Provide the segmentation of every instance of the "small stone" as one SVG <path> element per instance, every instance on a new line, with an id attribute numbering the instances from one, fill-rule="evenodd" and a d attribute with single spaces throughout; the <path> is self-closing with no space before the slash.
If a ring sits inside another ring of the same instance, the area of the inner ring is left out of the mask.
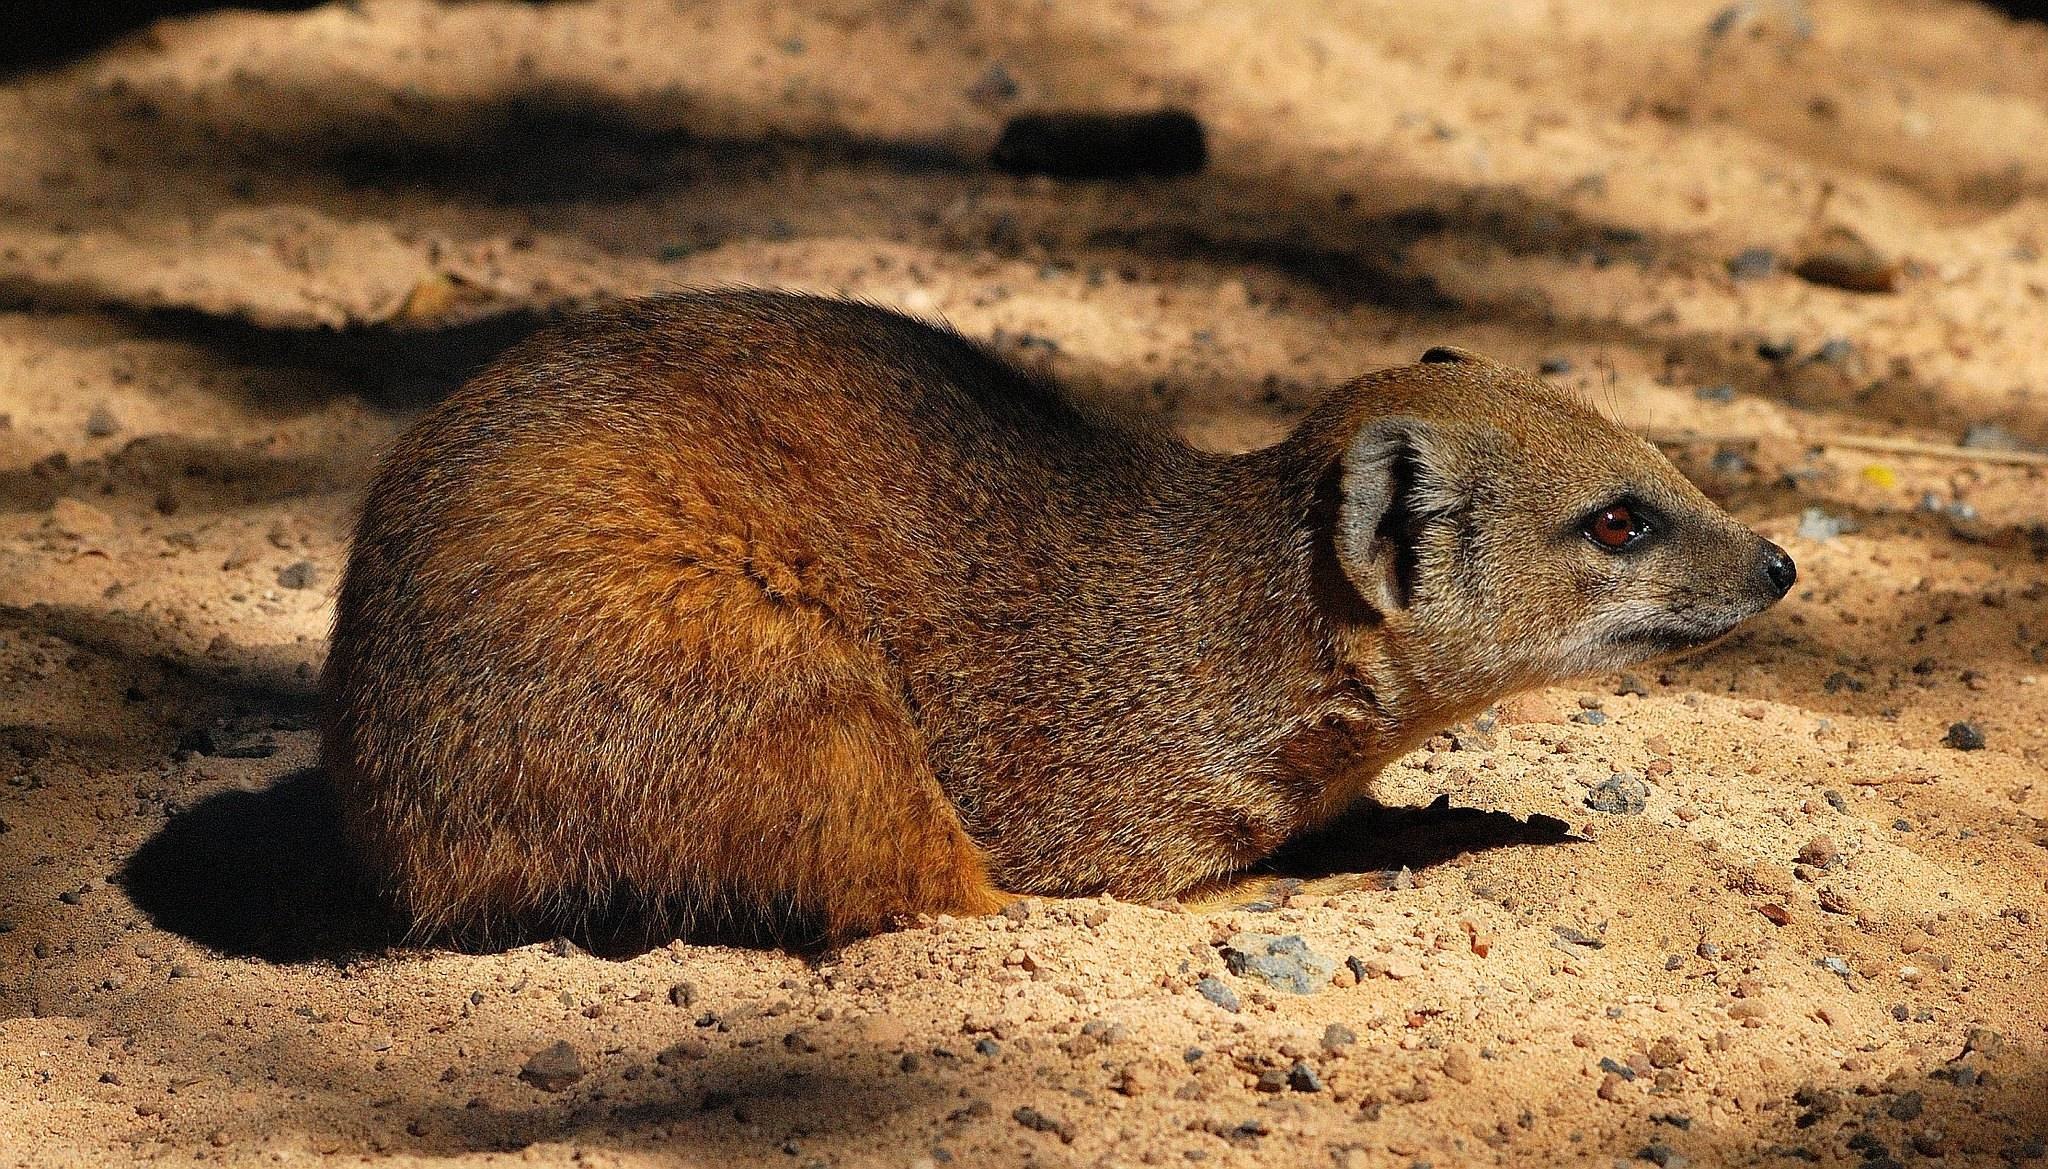
<path id="1" fill-rule="evenodd" d="M 1650 1063 L 1654 1068 L 1663 1069 L 1680 1066 L 1686 1061 L 1687 1053 L 1683 1043 L 1677 1037 L 1668 1035 L 1660 1038 L 1651 1045 L 1647 1053 Z"/>
<path id="2" fill-rule="evenodd" d="M 1449 1078 L 1461 1084 L 1470 1084 L 1475 1076 L 1474 1060 L 1469 1050 L 1462 1047 L 1452 1047 L 1445 1054 L 1442 1064 L 1442 1071 Z"/>
<path id="3" fill-rule="evenodd" d="M 577 1051 L 565 1041 L 558 1041 L 531 1056 L 518 1074 L 518 1078 L 543 1091 L 552 1093 L 564 1090 L 582 1079 L 586 1074 Z"/>
<path id="4" fill-rule="evenodd" d="M 311 587 L 317 579 L 318 573 L 317 567 L 309 560 L 302 559 L 279 570 L 276 579 L 280 587 L 296 590 Z"/>
<path id="5" fill-rule="evenodd" d="M 2020 437 L 2004 427 L 1993 423 L 1978 422 L 1969 424 L 1959 443 L 1964 448 L 2008 452 L 2028 449 Z"/>
<path id="6" fill-rule="evenodd" d="M 1901 272 L 1899 264 L 1881 254 L 1855 232 L 1845 227 L 1835 226 L 1829 228 L 1807 246 L 1804 256 L 1794 267 L 1795 274 L 1809 282 L 1862 293 L 1889 293 L 1897 290 Z"/>
<path id="7" fill-rule="evenodd" d="M 113 435 L 121 429 L 119 421 L 105 404 L 94 405 L 85 422 L 85 432 L 88 437 L 101 438 Z"/>
<path id="8" fill-rule="evenodd" d="M 1848 530 L 1848 525 L 1843 519 L 1830 515 L 1818 507 L 1809 507 L 1803 510 L 1796 532 L 1800 538 L 1821 542 L 1831 540 Z"/>
<path id="9" fill-rule="evenodd" d="M 1317 1093 L 1324 1091 L 1324 1083 L 1315 1068 L 1304 1061 L 1296 1061 L 1287 1073 L 1288 1086 L 1297 1092 Z"/>
<path id="10" fill-rule="evenodd" d="M 1571 373 L 1574 367 L 1572 360 L 1568 358 L 1560 356 L 1553 356 L 1541 360 L 1539 364 L 1539 373 L 1544 376 L 1560 376 Z"/>
<path id="11" fill-rule="evenodd" d="M 1018 96 L 1020 87 L 1002 62 L 993 62 L 968 90 L 966 95 L 973 101 L 984 104 L 996 104 L 1012 100 Z"/>
<path id="12" fill-rule="evenodd" d="M 1075 1130 L 1071 1122 L 1027 1106 L 1017 1108 L 1012 1114 L 1017 1123 L 1030 1130 L 1056 1135 L 1062 1143 L 1071 1143 L 1075 1137 Z"/>
<path id="13" fill-rule="evenodd" d="M 1951 724 L 1943 738 L 1944 744 L 1959 751 L 1970 751 L 1981 750 L 1985 745 L 1985 738 L 1981 728 L 1976 723 L 1964 721 Z"/>
<path id="14" fill-rule="evenodd" d="M 1727 261 L 1726 267 L 1731 277 L 1737 280 L 1750 280 L 1766 278 L 1775 273 L 1778 262 L 1777 256 L 1770 248 L 1752 247 L 1743 250 Z"/>
<path id="15" fill-rule="evenodd" d="M 1235 991 L 1214 976 L 1206 976 L 1197 983 L 1195 989 L 1205 998 L 1217 1006 L 1227 1011 L 1234 1013 L 1241 1011 L 1241 1002 Z"/>
<path id="16" fill-rule="evenodd" d="M 1232 936 L 1223 944 L 1222 953 L 1227 969 L 1241 977 L 1256 977 L 1276 989 L 1298 994 L 1309 994 L 1327 986 L 1336 968 L 1335 961 L 1311 951 L 1300 936 L 1244 932 Z"/>
<path id="17" fill-rule="evenodd" d="M 670 987 L 667 993 L 668 1001 L 674 1006 L 684 1008 L 692 1006 L 698 1001 L 698 991 L 694 984 L 688 981 L 681 981 Z"/>
<path id="18" fill-rule="evenodd" d="M 1331 1054 L 1337 1054 L 1357 1041 L 1357 1035 L 1352 1029 L 1342 1023 L 1331 1023 L 1326 1028 L 1321 1041 L 1321 1045 L 1325 1051 Z"/>
<path id="19" fill-rule="evenodd" d="M 1645 809 L 1648 793 L 1647 784 L 1632 776 L 1615 773 L 1589 790 L 1584 797 L 1584 804 L 1593 811 L 1614 815 L 1641 815 Z"/>
<path id="20" fill-rule="evenodd" d="M 1840 860 L 1841 855 L 1835 843 L 1828 836 L 1816 836 L 1804 845 L 1796 858 L 1802 863 L 1821 868 L 1830 867 Z"/>
<path id="21" fill-rule="evenodd" d="M 1887 1116 L 1904 1122 L 1916 1119 L 1921 1115 L 1924 1105 L 1924 1095 L 1917 1091 L 1909 1091 L 1900 1094 L 1892 1099 L 1886 1107 Z"/>
<path id="22" fill-rule="evenodd" d="M 1263 1070 L 1256 1083 L 1256 1090 L 1262 1093 L 1276 1094 L 1286 1091 L 1289 1085 L 1289 1076 L 1287 1072 L 1276 1068 Z"/>
<path id="23" fill-rule="evenodd" d="M 1733 401 L 1735 397 L 1735 391 L 1733 386 L 1729 384 L 1718 384 L 1713 386 L 1703 387 L 1696 389 L 1695 396 L 1698 400 L 1725 404 Z"/>

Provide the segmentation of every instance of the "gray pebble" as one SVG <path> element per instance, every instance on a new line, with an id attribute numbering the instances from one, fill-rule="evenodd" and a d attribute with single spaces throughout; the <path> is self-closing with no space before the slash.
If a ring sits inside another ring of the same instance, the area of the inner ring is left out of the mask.
<path id="1" fill-rule="evenodd" d="M 1609 776 L 1606 780 L 1590 789 L 1584 797 L 1584 804 L 1593 811 L 1617 815 L 1641 815 L 1645 810 L 1649 787 L 1645 782 L 1632 776 L 1617 773 Z"/>
<path id="2" fill-rule="evenodd" d="M 111 436 L 120 430 L 120 423 L 105 404 L 93 406 L 85 422 L 85 432 L 88 437 L 99 438 Z"/>
<path id="3" fill-rule="evenodd" d="M 1335 961 L 1311 951 L 1299 935 L 1274 936 L 1269 934 L 1246 932 L 1234 935 L 1225 942 L 1222 953 L 1226 966 L 1234 975 L 1259 978 L 1276 989 L 1302 994 L 1312 993 L 1327 985 L 1336 967 Z"/>
<path id="4" fill-rule="evenodd" d="M 1234 1013 L 1240 1011 L 1241 1003 L 1237 994 L 1228 986 L 1212 975 L 1200 980 L 1196 985 L 1196 989 L 1202 996 L 1221 1008 Z"/>
<path id="5" fill-rule="evenodd" d="M 1982 730 L 1976 723 L 1966 721 L 1950 724 L 1943 739 L 1944 744 L 1959 751 L 1970 751 L 1981 750 L 1985 745 L 1985 738 Z"/>
<path id="6" fill-rule="evenodd" d="M 1770 248 L 1752 247 L 1743 250 L 1727 261 L 1727 269 L 1731 277 L 1737 280 L 1749 280 L 1766 278 L 1774 274 L 1778 265 L 1778 258 Z"/>
<path id="7" fill-rule="evenodd" d="M 284 588 L 297 590 L 311 587 L 318 578 L 318 568 L 309 560 L 302 559 L 279 570 L 276 578 L 279 585 Z"/>

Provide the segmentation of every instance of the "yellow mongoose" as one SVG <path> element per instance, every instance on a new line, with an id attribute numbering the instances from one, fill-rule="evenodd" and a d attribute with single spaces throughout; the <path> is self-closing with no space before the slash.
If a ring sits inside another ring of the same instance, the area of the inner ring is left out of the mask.
<path id="1" fill-rule="evenodd" d="M 1782 597 L 1795 577 L 1788 557 L 1713 505 L 1648 444 L 1531 377 L 1453 348 L 1339 388 L 1278 446 L 1233 458 L 1197 452 L 1160 431 L 1103 419 L 953 333 L 870 306 L 793 295 L 735 292 L 675 295 L 617 305 L 533 337 L 434 409 L 398 443 L 369 492 L 346 571 L 327 671 L 324 756 L 363 859 L 424 936 L 486 939 L 622 916 L 654 934 L 734 925 L 790 940 L 844 940 L 912 912 L 982 913 L 1021 893 L 1162 897 L 1252 862 L 1356 800 L 1374 771 L 1434 732 L 1511 692 L 1710 642 Z"/>

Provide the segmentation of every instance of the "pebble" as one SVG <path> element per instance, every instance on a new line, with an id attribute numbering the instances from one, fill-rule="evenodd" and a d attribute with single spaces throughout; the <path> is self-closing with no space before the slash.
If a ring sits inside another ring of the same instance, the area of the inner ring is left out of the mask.
<path id="1" fill-rule="evenodd" d="M 85 432 L 88 437 L 97 438 L 108 437 L 118 432 L 121 428 L 119 421 L 105 404 L 94 405 L 85 422 Z"/>
<path id="2" fill-rule="evenodd" d="M 698 999 L 698 991 L 694 984 L 688 981 L 682 981 L 671 986 L 667 993 L 668 1001 L 673 1005 L 679 1007 L 688 1007 L 694 1005 Z"/>
<path id="3" fill-rule="evenodd" d="M 1973 722 L 1964 721 L 1954 723 L 1949 726 L 1943 740 L 1943 744 L 1960 751 L 1970 751 L 1981 750 L 1985 745 L 1985 739 L 1982 729 Z"/>
<path id="4" fill-rule="evenodd" d="M 1451 1047 L 1443 1057 L 1442 1070 L 1447 1077 L 1461 1084 L 1470 1084 L 1475 1076 L 1474 1060 L 1469 1050 L 1462 1047 Z"/>
<path id="5" fill-rule="evenodd" d="M 565 1041 L 558 1041 L 529 1057 L 517 1077 L 543 1091 L 552 1093 L 564 1090 L 582 1079 L 586 1073 L 576 1050 Z"/>
<path id="6" fill-rule="evenodd" d="M 1195 988 L 1203 997 L 1224 1010 L 1234 1013 L 1241 1011 L 1241 1002 L 1235 991 L 1214 976 L 1207 976 L 1197 982 Z"/>
<path id="7" fill-rule="evenodd" d="M 1849 530 L 1848 522 L 1841 518 L 1830 515 L 1818 507 L 1807 507 L 1802 513 L 1796 532 L 1800 538 L 1818 541 L 1830 540 Z"/>
<path id="8" fill-rule="evenodd" d="M 1842 858 L 1839 850 L 1828 836 L 1816 836 L 1804 845 L 1796 858 L 1802 863 L 1822 868 L 1830 867 Z"/>
<path id="9" fill-rule="evenodd" d="M 1233 935 L 1223 944 L 1222 953 L 1227 969 L 1237 976 L 1258 978 L 1276 989 L 1299 994 L 1309 994 L 1327 986 L 1336 968 L 1336 962 L 1309 949 L 1304 939 L 1297 935 L 1279 936 L 1261 933 L 1245 932 Z"/>
<path id="10" fill-rule="evenodd" d="M 1718 384 L 1713 386 L 1703 387 L 1696 389 L 1695 395 L 1698 400 L 1725 404 L 1732 402 L 1735 397 L 1735 391 L 1733 386 L 1729 384 Z"/>
<path id="11" fill-rule="evenodd" d="M 1585 806 L 1594 811 L 1614 815 L 1640 815 L 1644 811 L 1649 789 L 1643 781 L 1632 776 L 1615 773 L 1589 790 L 1584 797 Z"/>
<path id="12" fill-rule="evenodd" d="M 1304 1061 L 1297 1060 L 1287 1072 L 1287 1085 L 1297 1092 L 1316 1093 L 1324 1091 L 1324 1082 L 1314 1067 Z"/>
<path id="13" fill-rule="evenodd" d="M 1835 225 L 1824 232 L 1805 249 L 1805 253 L 1793 269 L 1794 273 L 1808 282 L 1855 292 L 1889 293 L 1897 290 L 1901 272 L 1899 264 L 1880 253 L 1851 229 Z"/>
<path id="14" fill-rule="evenodd" d="M 1958 444 L 1966 448 L 2009 452 L 2027 449 L 2027 445 L 2020 437 L 2004 427 L 1994 423 L 1981 422 L 1969 424 Z"/>
<path id="15" fill-rule="evenodd" d="M 1357 1041 L 1357 1035 L 1352 1029 L 1342 1023 L 1331 1023 L 1326 1028 L 1321 1040 L 1322 1049 L 1331 1054 L 1337 1054 Z"/>
<path id="16" fill-rule="evenodd" d="M 1687 1053 L 1682 1041 L 1675 1036 L 1666 1035 L 1651 1044 L 1647 1053 L 1652 1068 L 1665 1069 L 1681 1066 L 1687 1058 Z"/>
<path id="17" fill-rule="evenodd" d="M 1016 1109 L 1012 1114 L 1017 1123 L 1028 1129 L 1038 1132 L 1055 1134 L 1063 1143 L 1071 1143 L 1075 1137 L 1075 1127 L 1065 1119 L 1042 1112 L 1034 1108 L 1024 1106 Z"/>
<path id="18" fill-rule="evenodd" d="M 1847 962 L 1840 957 L 1831 955 L 1819 959 L 1818 964 L 1823 968 L 1845 979 L 1852 977 L 1853 971 Z"/>
<path id="19" fill-rule="evenodd" d="M 280 587 L 297 590 L 311 587 L 316 582 L 318 575 L 317 567 L 309 560 L 301 559 L 279 570 L 276 579 Z"/>
<path id="20" fill-rule="evenodd" d="M 1574 368 L 1573 362 L 1568 358 L 1560 356 L 1555 356 L 1542 359 L 1539 364 L 1539 373 L 1545 376 L 1559 376 L 1571 373 Z"/>
<path id="21" fill-rule="evenodd" d="M 1778 263 L 1777 254 L 1770 249 L 1763 247 L 1750 247 L 1738 253 L 1727 261 L 1726 266 L 1731 277 L 1737 280 L 1750 280 L 1767 278 L 1775 273 Z"/>

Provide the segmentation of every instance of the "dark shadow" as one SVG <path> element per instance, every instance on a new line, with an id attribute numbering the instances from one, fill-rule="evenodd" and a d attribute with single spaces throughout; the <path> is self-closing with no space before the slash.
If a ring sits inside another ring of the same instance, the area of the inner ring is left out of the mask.
<path id="1" fill-rule="evenodd" d="M 1982 0 L 1987 6 L 2015 19 L 2038 21 L 2048 21 L 2048 0 Z"/>
<path id="2" fill-rule="evenodd" d="M 131 899 L 158 926 L 225 955 L 259 957 L 272 962 L 339 961 L 376 952 L 396 942 L 403 931 L 367 889 L 340 836 L 334 791 L 318 768 L 289 774 L 262 791 L 224 791 L 174 815 L 128 859 L 119 876 Z"/>
<path id="3" fill-rule="evenodd" d="M 1304 880 L 1347 874 L 1426 869 L 1468 854 L 1522 845 L 1547 846 L 1581 842 L 1564 821 L 1538 814 L 1525 820 L 1503 812 L 1451 806 L 1448 796 L 1441 796 L 1423 808 L 1388 807 L 1363 800 L 1330 825 L 1289 842 L 1259 866 L 1259 871 Z"/>
<path id="4" fill-rule="evenodd" d="M 338 795 L 323 770 L 311 767 L 286 775 L 261 791 L 231 790 L 207 796 L 188 809 L 174 809 L 166 824 L 130 856 L 119 876 L 130 898 L 157 926 L 220 953 L 280 963 L 327 961 L 339 963 L 385 953 L 415 941 L 406 918 L 379 895 L 344 839 Z M 503 927 L 487 937 L 428 938 L 429 944 L 470 953 L 492 953 L 552 939 L 609 959 L 629 960 L 679 937 L 638 901 L 623 893 L 607 905 L 560 919 L 542 919 Z M 777 948 L 812 957 L 820 952 L 818 923 L 805 914 L 783 911 L 756 918 L 714 913 L 697 915 L 703 923 L 680 935 L 691 944 Z"/>
<path id="5" fill-rule="evenodd" d="M 272 327 L 237 318 L 184 309 L 134 313 L 131 319 L 143 336 L 204 347 L 238 363 L 309 370 L 321 374 L 376 405 L 401 408 L 422 406 L 440 400 L 504 351 L 555 319 L 555 314 L 518 308 L 443 327 L 411 329 L 385 325 L 362 325 L 341 329 Z"/>
<path id="6" fill-rule="evenodd" d="M 53 66 L 87 53 L 163 18 L 219 9 L 297 12 L 317 7 L 325 0 L 238 0 L 232 4 L 213 0 L 15 0 L 0 8 L 0 77 L 22 70 Z"/>

